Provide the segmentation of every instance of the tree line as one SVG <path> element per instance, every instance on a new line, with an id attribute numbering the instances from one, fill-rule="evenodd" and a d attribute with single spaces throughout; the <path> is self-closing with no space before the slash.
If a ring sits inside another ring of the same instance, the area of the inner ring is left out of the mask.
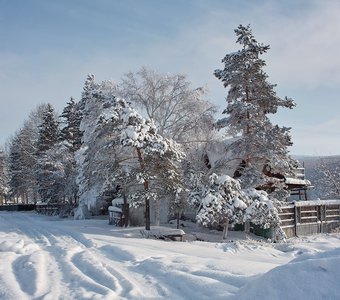
<path id="1" fill-rule="evenodd" d="M 90 213 L 96 214 L 114 198 L 121 197 L 129 207 L 143 207 L 146 229 L 150 229 L 150 204 L 154 207 L 156 224 L 160 222 L 160 205 L 167 205 L 171 214 L 178 216 L 189 206 L 196 209 L 197 221 L 206 226 L 223 225 L 226 229 L 229 222 L 238 223 L 250 221 L 263 226 L 279 227 L 278 208 L 289 194 L 281 176 L 289 174 L 297 164 L 289 155 L 288 147 L 292 145 L 289 128 L 272 124 L 269 115 L 277 113 L 279 108 L 294 108 L 295 102 L 291 99 L 278 97 L 264 70 L 265 62 L 261 57 L 270 47 L 257 42 L 249 26 L 240 25 L 235 31 L 240 50 L 226 55 L 222 60 L 223 68 L 216 70 L 214 74 L 227 90 L 225 118 L 216 122 L 215 115 L 219 109 L 206 99 L 206 91 L 203 87 L 194 88 L 185 75 L 161 74 L 144 67 L 137 71 L 127 73 L 118 85 L 111 81 L 96 82 L 94 74 L 88 75 L 79 102 L 71 98 L 58 117 L 51 104 L 40 105 L 32 112 L 19 131 L 15 133 L 9 143 L 6 164 L 7 171 L 0 176 L 2 189 L 10 197 L 19 198 L 26 203 L 38 201 L 76 205 L 75 218 L 86 218 Z M 227 137 L 233 137 L 227 145 L 217 130 L 224 131 Z M 211 146 L 217 144 L 222 145 L 215 154 Z"/>

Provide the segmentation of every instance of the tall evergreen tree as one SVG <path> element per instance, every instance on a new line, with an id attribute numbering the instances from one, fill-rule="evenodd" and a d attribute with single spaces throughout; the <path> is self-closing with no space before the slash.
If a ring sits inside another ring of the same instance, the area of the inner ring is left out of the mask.
<path id="1" fill-rule="evenodd" d="M 290 128 L 277 126 L 272 124 L 269 115 L 277 113 L 279 107 L 292 108 L 296 105 L 293 100 L 287 97 L 283 99 L 277 96 L 274 90 L 275 85 L 268 82 L 268 75 L 264 72 L 265 61 L 260 57 L 269 50 L 269 46 L 257 42 L 252 33 L 250 26 L 244 26 L 240 25 L 235 31 L 237 38 L 237 43 L 241 44 L 241 49 L 236 52 L 228 54 L 223 58 L 224 69 L 214 71 L 215 76 L 223 82 L 224 87 L 229 88 L 227 98 L 227 107 L 224 111 L 228 116 L 223 122 L 227 129 L 227 133 L 238 138 L 231 146 L 234 153 L 243 163 L 238 173 L 241 177 L 241 183 L 245 187 L 262 185 L 266 177 L 261 170 L 264 165 L 271 174 L 279 173 L 283 175 L 288 173 L 295 163 L 288 155 L 288 147 L 292 145 L 290 134 Z"/>
<path id="2" fill-rule="evenodd" d="M 59 126 L 55 116 L 54 108 L 48 103 L 46 109 L 44 112 L 42 118 L 42 122 L 39 127 L 37 147 L 37 164 L 35 168 L 35 172 L 38 185 L 38 191 L 43 202 L 58 202 L 59 200 L 62 184 L 60 178 L 63 178 L 60 171 L 61 166 L 54 161 L 51 156 L 51 151 L 58 141 L 59 133 Z"/>
<path id="3" fill-rule="evenodd" d="M 42 118 L 42 123 L 39 127 L 39 136 L 37 145 L 38 149 L 38 154 L 43 153 L 50 149 L 57 143 L 59 135 L 59 126 L 57 121 L 55 117 L 55 114 L 54 109 L 51 104 L 47 104 L 47 106 Z"/>
<path id="4" fill-rule="evenodd" d="M 170 139 L 165 138 L 157 133 L 156 127 L 151 120 L 143 118 L 139 113 L 130 106 L 123 100 L 116 101 L 116 110 L 122 122 L 120 139 L 123 146 L 131 148 L 136 154 L 136 159 L 138 163 L 136 167 L 136 176 L 143 185 L 143 190 L 138 192 L 136 197 L 139 201 L 143 201 L 145 205 L 146 230 L 150 230 L 150 204 L 152 201 L 156 203 L 156 213 L 159 213 L 158 200 L 161 193 L 159 191 L 165 192 L 166 190 L 174 195 L 182 186 L 180 182 L 180 173 L 178 170 L 178 164 L 185 156 L 177 143 Z M 156 222 L 160 219 L 156 214 Z"/>
<path id="5" fill-rule="evenodd" d="M 77 176 L 77 171 L 75 155 L 81 146 L 82 132 L 80 129 L 80 125 L 82 118 L 82 111 L 78 102 L 77 104 L 71 96 L 70 100 L 65 107 L 60 117 L 62 119 L 61 124 L 64 124 L 60 132 L 60 142 L 53 148 L 55 149 L 53 159 L 59 162 L 62 167 L 63 180 L 64 186 L 64 196 L 68 203 L 72 206 L 78 202 L 78 194 L 79 188 L 76 180 Z"/>
<path id="6" fill-rule="evenodd" d="M 78 174 L 77 181 L 79 185 L 79 208 L 76 212 L 75 218 L 82 218 L 86 217 L 90 210 L 93 213 L 98 213 L 100 209 L 105 208 L 106 203 L 102 195 L 106 192 L 102 189 L 115 188 L 107 184 L 116 167 L 115 157 L 116 145 L 119 144 L 119 139 L 114 133 L 115 122 L 110 119 L 112 114 L 112 109 L 115 99 L 115 84 L 110 81 L 104 81 L 100 83 L 95 83 L 95 78 L 93 74 L 89 74 L 85 82 L 79 106 L 82 117 L 80 125 L 80 129 L 83 133 L 82 138 L 82 144 L 80 149 L 76 155 L 77 168 Z"/>
<path id="7" fill-rule="evenodd" d="M 73 98 L 71 97 L 69 102 L 68 102 L 66 107 L 64 108 L 62 113 L 60 117 L 64 119 L 63 123 L 65 125 L 61 130 L 60 134 L 61 140 L 67 142 L 71 152 L 74 153 L 80 148 L 81 144 L 82 133 L 80 129 L 80 124 L 82 116 L 79 104 L 75 102 Z"/>

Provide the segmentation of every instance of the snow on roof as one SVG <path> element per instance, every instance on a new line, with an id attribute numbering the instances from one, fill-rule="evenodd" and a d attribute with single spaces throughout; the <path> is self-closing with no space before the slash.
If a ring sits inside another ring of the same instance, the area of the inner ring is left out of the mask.
<path id="1" fill-rule="evenodd" d="M 285 183 L 288 184 L 293 185 L 297 185 L 310 186 L 311 184 L 311 182 L 310 181 L 305 179 L 301 179 L 288 177 L 286 178 L 285 179 Z"/>
<path id="2" fill-rule="evenodd" d="M 112 200 L 112 204 L 113 206 L 123 204 L 124 203 L 124 199 L 122 198 L 116 198 Z"/>
<path id="3" fill-rule="evenodd" d="M 208 155 L 209 162 L 212 168 L 219 167 L 223 167 L 222 173 L 231 176 L 233 176 L 234 171 L 237 169 L 241 160 L 240 158 L 236 158 L 236 156 L 229 148 L 230 144 L 231 145 L 239 139 L 237 138 L 228 138 L 230 139 L 225 139 L 221 141 L 215 141 L 208 144 L 206 150 L 207 157 Z"/>
<path id="4" fill-rule="evenodd" d="M 318 200 L 301 201 L 297 201 L 295 202 L 295 206 L 307 206 L 324 205 L 340 205 L 340 200 L 335 200 L 337 199 L 331 200 L 324 200 L 316 199 Z"/>
<path id="5" fill-rule="evenodd" d="M 109 206 L 108 209 L 109 212 L 120 212 L 121 214 L 122 210 L 122 209 L 118 207 L 114 206 Z"/>

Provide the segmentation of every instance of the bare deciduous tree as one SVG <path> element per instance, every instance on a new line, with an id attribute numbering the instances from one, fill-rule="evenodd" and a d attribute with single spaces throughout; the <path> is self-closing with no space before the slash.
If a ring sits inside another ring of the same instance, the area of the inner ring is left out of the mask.
<path id="1" fill-rule="evenodd" d="M 41 124 L 43 113 L 46 109 L 46 104 L 41 104 L 34 110 L 32 112 L 19 131 L 15 133 L 8 146 L 9 150 L 9 162 L 8 169 L 10 193 L 10 197 L 15 197 L 23 202 L 33 202 L 37 200 L 36 181 L 34 173 L 34 167 L 37 161 L 37 146 L 39 126 Z"/>
<path id="2" fill-rule="evenodd" d="M 323 157 L 325 158 L 320 158 L 318 168 L 319 175 L 315 183 L 318 187 L 318 190 L 320 194 L 319 196 L 323 198 L 329 199 L 340 198 L 340 178 L 339 180 L 340 172 L 340 163 L 339 158 L 335 157 Z"/>
<path id="3" fill-rule="evenodd" d="M 215 106 L 208 101 L 204 99 L 206 92 L 203 87 L 193 88 L 185 75 L 175 74 L 160 74 L 143 66 L 139 71 L 126 73 L 119 88 L 120 95 L 125 99 L 141 109 L 146 114 L 148 118 L 153 119 L 158 129 L 158 133 L 166 138 L 170 138 L 178 142 L 198 140 L 206 139 L 211 133 L 212 126 L 214 122 L 214 114 L 216 110 Z"/>

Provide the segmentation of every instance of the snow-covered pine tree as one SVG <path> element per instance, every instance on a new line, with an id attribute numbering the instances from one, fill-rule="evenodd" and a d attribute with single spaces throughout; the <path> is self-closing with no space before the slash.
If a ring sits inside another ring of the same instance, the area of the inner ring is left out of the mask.
<path id="1" fill-rule="evenodd" d="M 39 127 L 37 147 L 37 164 L 35 168 L 35 172 L 38 185 L 38 191 L 43 202 L 59 202 L 63 186 L 60 173 L 60 165 L 56 164 L 51 158 L 50 151 L 57 144 L 59 137 L 59 125 L 57 121 L 53 107 L 48 103 L 46 109 L 42 116 L 42 122 Z"/>
<path id="2" fill-rule="evenodd" d="M 273 125 L 268 115 L 275 114 L 280 107 L 292 108 L 296 105 L 293 100 L 287 97 L 283 99 L 277 96 L 274 90 L 275 85 L 268 82 L 268 75 L 264 72 L 265 61 L 259 57 L 269 50 L 269 46 L 258 43 L 254 37 L 250 26 L 239 26 L 235 31 L 237 38 L 237 42 L 241 45 L 242 49 L 226 55 L 223 59 L 224 69 L 214 71 L 215 76 L 223 82 L 224 87 L 228 88 L 227 107 L 223 113 L 228 115 L 223 123 L 227 128 L 227 134 L 234 136 L 239 136 L 238 140 L 232 144 L 232 149 L 243 164 L 239 171 L 240 179 L 243 187 L 255 187 L 265 183 L 265 176 L 262 171 L 263 166 L 269 169 L 269 173 L 285 175 L 295 166 L 295 162 L 289 157 L 287 148 L 292 145 L 290 134 L 290 128 Z"/>
<path id="3" fill-rule="evenodd" d="M 77 153 L 77 162 L 79 170 L 78 180 L 80 188 L 80 196 L 79 207 L 75 215 L 76 218 L 84 218 L 90 209 L 96 209 L 101 203 L 100 196 L 105 188 L 111 190 L 113 195 L 118 188 L 124 191 L 125 195 L 129 194 L 129 199 L 138 198 L 139 202 L 147 202 L 158 193 L 150 189 L 150 182 L 156 183 L 155 177 L 162 172 L 167 175 L 168 182 L 175 174 L 171 168 L 166 169 L 173 158 L 182 155 L 174 151 L 175 147 L 174 143 L 158 135 L 152 122 L 143 118 L 123 100 L 115 98 L 115 85 L 111 82 L 96 83 L 93 75 L 89 75 L 85 83 L 81 103 L 83 117 L 80 128 L 83 132 L 82 147 Z M 138 190 L 138 182 L 144 187 Z M 150 228 L 150 219 L 147 223 Z"/>
<path id="4" fill-rule="evenodd" d="M 71 207 L 78 202 L 78 185 L 76 181 L 77 176 L 77 172 L 75 154 L 81 147 L 82 132 L 80 129 L 80 124 L 82 117 L 80 106 L 71 96 L 70 100 L 65 107 L 60 117 L 62 119 L 61 123 L 63 126 L 60 131 L 60 142 L 54 147 L 55 151 L 53 158 L 62 166 L 65 184 L 67 182 L 64 189 L 66 198 Z"/>
<path id="5" fill-rule="evenodd" d="M 244 221 L 250 221 L 254 224 L 259 225 L 266 229 L 271 227 L 274 229 L 279 228 L 280 220 L 277 207 L 278 206 L 274 197 L 269 197 L 265 191 L 261 190 L 257 190 L 253 188 L 249 188 L 244 190 L 245 195 L 249 198 L 248 205 L 247 210 L 246 208 L 245 214 Z"/>
<path id="6" fill-rule="evenodd" d="M 47 104 L 46 110 L 43 114 L 42 118 L 42 122 L 40 126 L 39 127 L 39 136 L 37 145 L 38 155 L 45 152 L 50 149 L 57 143 L 59 136 L 59 125 L 56 119 L 54 109 L 51 104 Z"/>
<path id="7" fill-rule="evenodd" d="M 154 123 L 150 120 L 144 118 L 126 102 L 122 99 L 118 99 L 116 107 L 117 111 L 122 121 L 122 125 L 121 142 L 124 147 L 129 147 L 135 150 L 138 165 L 136 175 L 139 180 L 143 185 L 143 191 L 137 193 L 139 201 L 144 201 L 145 205 L 146 230 L 150 230 L 150 202 L 156 200 L 161 193 L 157 190 L 165 191 L 166 189 L 171 190 L 175 194 L 179 187 L 179 182 L 178 178 L 180 175 L 177 171 L 177 167 L 176 163 L 181 161 L 184 157 L 184 154 L 178 145 L 174 141 L 165 138 L 158 134 Z"/>
<path id="8" fill-rule="evenodd" d="M 74 153 L 80 148 L 81 144 L 82 133 L 80 129 L 80 124 L 82 117 L 81 111 L 78 102 L 77 104 L 71 96 L 70 101 L 69 101 L 63 111 L 60 117 L 65 120 L 61 121 L 64 125 L 60 132 L 60 139 L 63 141 L 67 141 L 71 152 Z"/>
<path id="9" fill-rule="evenodd" d="M 227 236 L 228 223 L 236 224 L 240 224 L 248 221 L 265 228 L 271 227 L 284 238 L 284 233 L 279 226 L 280 221 L 277 208 L 276 201 L 273 197 L 269 197 L 265 191 L 253 189 L 255 188 L 242 189 L 239 180 L 234 179 L 227 175 L 218 176 L 214 172 L 205 183 L 204 176 L 195 177 L 196 184 L 192 185 L 195 187 L 189 195 L 190 203 L 199 210 L 196 217 L 197 221 L 204 226 L 223 226 L 223 239 Z"/>
<path id="10" fill-rule="evenodd" d="M 82 117 L 80 125 L 80 129 L 83 134 L 82 139 L 82 146 L 76 154 L 77 167 L 78 173 L 77 181 L 79 185 L 79 206 L 75 214 L 75 218 L 81 219 L 87 217 L 90 212 L 98 214 L 101 209 L 106 209 L 107 205 L 106 201 L 103 197 L 103 193 L 107 193 L 109 188 L 115 190 L 114 183 L 110 180 L 114 178 L 115 170 L 117 166 L 116 158 L 117 145 L 120 145 L 119 140 L 115 131 L 116 123 L 112 118 L 116 86 L 114 82 L 110 81 L 104 81 L 100 83 L 95 83 L 95 78 L 93 74 L 89 74 L 86 80 L 79 105 Z"/>

